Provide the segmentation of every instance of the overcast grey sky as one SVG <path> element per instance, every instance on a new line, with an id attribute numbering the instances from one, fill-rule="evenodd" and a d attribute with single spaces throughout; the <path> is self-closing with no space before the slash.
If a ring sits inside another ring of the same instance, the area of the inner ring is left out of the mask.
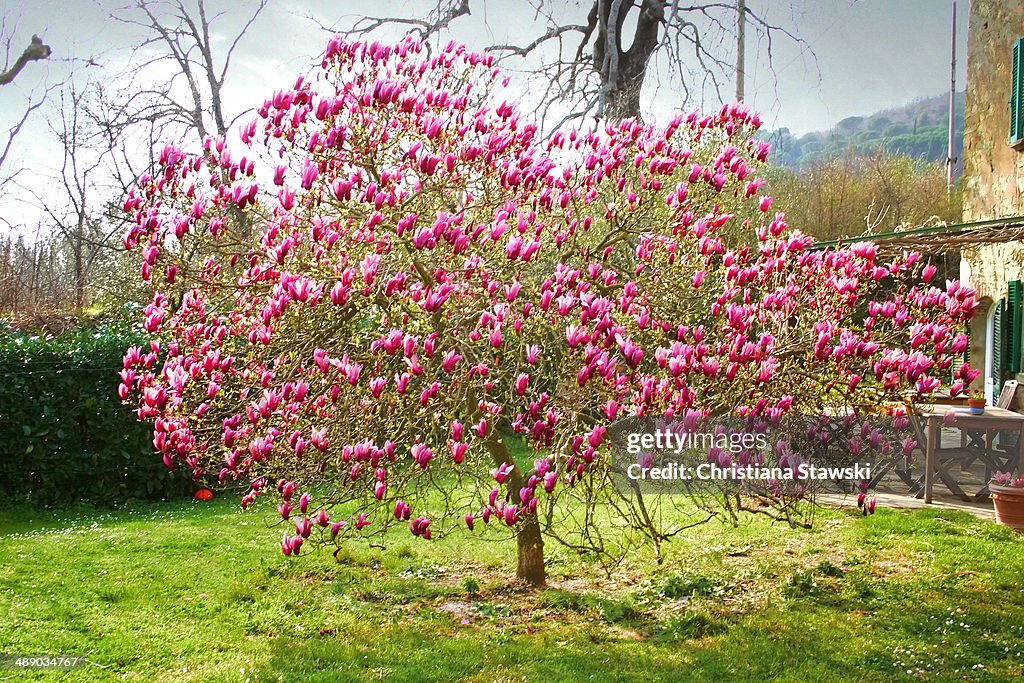
<path id="1" fill-rule="evenodd" d="M 795 25 L 818 57 L 816 61 L 785 39 L 775 39 L 774 75 L 764 59 L 765 42 L 752 32 L 748 32 L 748 101 L 763 113 L 770 127 L 789 126 L 796 134 L 825 128 L 850 115 L 866 114 L 946 91 L 949 80 L 950 0 L 750 0 L 748 6 L 780 24 Z M 329 1 L 271 0 L 270 7 L 258 20 L 241 49 L 238 89 L 254 101 L 268 90 L 291 80 L 323 47 L 326 36 L 305 17 L 310 14 L 326 25 L 359 13 L 427 13 L 434 0 L 339 0 Z M 19 18 L 19 40 L 25 43 L 32 32 L 39 33 L 54 48 L 54 57 L 97 57 L 101 63 L 117 62 L 117 52 L 104 60 L 103 53 L 132 44 L 131 29 L 108 20 L 109 11 L 118 4 L 102 0 L 27 1 L 0 0 L 4 16 Z M 527 0 L 474 0 L 474 16 L 453 23 L 452 36 L 476 48 L 529 30 L 530 6 Z M 960 36 L 959 80 L 962 85 L 965 59 L 967 0 L 960 0 L 958 32 Z M 241 19 L 248 3 L 240 1 L 207 0 L 211 9 L 226 9 Z M 654 109 L 663 111 L 677 104 L 670 88 L 663 85 L 654 95 Z M 558 0 L 580 22 L 589 2 Z M 51 79 L 65 71 L 67 63 L 57 62 L 33 71 L 48 70 Z M 4 92 L 5 101 L 15 95 Z M 230 29 L 230 16 L 223 27 Z"/>

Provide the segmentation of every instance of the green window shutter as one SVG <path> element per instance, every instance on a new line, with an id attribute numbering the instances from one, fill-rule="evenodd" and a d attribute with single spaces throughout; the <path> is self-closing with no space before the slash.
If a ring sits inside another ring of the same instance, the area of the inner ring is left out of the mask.
<path id="1" fill-rule="evenodd" d="M 990 399 L 993 404 L 997 403 L 998 396 L 1001 390 L 1005 365 L 1005 327 L 1004 322 L 1005 298 L 994 304 L 995 308 L 993 312 L 993 355 L 992 362 L 993 378 L 992 395 Z"/>
<path id="2" fill-rule="evenodd" d="M 1021 371 L 1022 337 L 1024 330 L 1024 291 L 1024 282 L 1017 280 L 1008 282 L 1007 308 L 1006 313 L 1006 345 L 1007 370 L 1015 374 Z"/>
<path id="3" fill-rule="evenodd" d="M 982 327 L 982 333 L 980 342 L 977 347 L 975 346 L 972 331 L 972 326 L 968 322 L 967 329 L 969 343 L 961 363 L 965 362 L 975 369 L 985 369 L 985 363 L 984 352 L 985 346 L 984 327 Z M 955 370 L 959 369 L 959 365 L 953 369 Z M 982 321 L 981 325 L 984 325 L 984 321 Z"/>
<path id="4" fill-rule="evenodd" d="M 974 367 L 984 367 L 983 365 L 979 366 L 974 363 L 972 357 L 971 330 L 971 325 L 968 323 L 964 331 L 966 333 L 968 340 L 967 346 L 963 353 L 954 358 L 950 371 L 949 383 L 953 383 L 958 373 L 964 364 L 969 363 Z"/>
<path id="5" fill-rule="evenodd" d="M 1011 69 L 1010 118 L 1010 144 L 1016 145 L 1024 142 L 1024 37 L 1014 43 L 1012 48 Z"/>

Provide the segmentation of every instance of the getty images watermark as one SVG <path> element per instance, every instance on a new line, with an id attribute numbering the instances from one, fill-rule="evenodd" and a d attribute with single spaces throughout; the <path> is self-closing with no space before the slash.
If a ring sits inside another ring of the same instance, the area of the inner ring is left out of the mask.
<path id="1" fill-rule="evenodd" d="M 613 483 L 621 489 L 655 493 L 690 493 L 722 488 L 775 493 L 797 492 L 804 493 L 812 489 L 834 487 L 839 490 L 860 482 L 871 481 L 879 465 L 885 466 L 909 454 L 914 445 L 908 421 L 895 418 L 873 418 L 820 416 L 776 418 L 725 418 L 687 416 L 673 419 L 630 418 L 618 421 L 611 426 Z"/>

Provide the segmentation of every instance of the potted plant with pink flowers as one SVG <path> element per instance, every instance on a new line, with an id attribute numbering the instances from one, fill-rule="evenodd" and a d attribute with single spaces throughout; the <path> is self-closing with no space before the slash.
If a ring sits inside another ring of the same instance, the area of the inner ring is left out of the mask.
<path id="1" fill-rule="evenodd" d="M 989 487 L 994 504 L 997 522 L 1020 531 L 1024 531 L 1024 476 L 1014 477 L 1012 472 L 997 472 L 992 478 Z"/>
<path id="2" fill-rule="evenodd" d="M 967 401 L 967 404 L 971 413 L 978 414 L 983 413 L 986 404 L 986 400 L 983 392 L 979 390 L 973 390 Z"/>

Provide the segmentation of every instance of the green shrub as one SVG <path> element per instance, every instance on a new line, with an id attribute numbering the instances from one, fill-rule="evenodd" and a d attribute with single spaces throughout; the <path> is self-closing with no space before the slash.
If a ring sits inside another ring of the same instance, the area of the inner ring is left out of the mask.
<path id="1" fill-rule="evenodd" d="M 672 572 L 644 581 L 638 588 L 638 593 L 646 599 L 665 600 L 670 600 L 695 597 L 705 597 L 710 598 L 723 596 L 727 591 L 728 586 L 720 577 L 691 572 Z"/>
<path id="2" fill-rule="evenodd" d="M 815 595 L 819 592 L 819 585 L 812 570 L 805 571 L 799 570 L 794 572 L 790 580 L 783 588 L 783 594 L 791 598 L 797 598 Z"/>
<path id="3" fill-rule="evenodd" d="M 147 343 L 143 338 L 123 325 L 109 324 L 94 328 L 78 328 L 55 338 L 44 338 L 0 328 L 0 493 L 6 501 L 28 499 L 39 505 L 61 505 L 81 501 L 113 506 L 129 499 L 158 499 L 188 495 L 194 488 L 190 471 L 169 472 L 153 450 L 151 426 L 137 421 L 133 410 L 119 401 L 117 389 L 124 350 L 130 345 Z"/>
<path id="4" fill-rule="evenodd" d="M 687 611 L 680 614 L 672 615 L 660 621 L 656 636 L 659 640 L 670 641 L 697 639 L 717 635 L 728 630 L 728 623 L 712 614 L 699 611 Z"/>

